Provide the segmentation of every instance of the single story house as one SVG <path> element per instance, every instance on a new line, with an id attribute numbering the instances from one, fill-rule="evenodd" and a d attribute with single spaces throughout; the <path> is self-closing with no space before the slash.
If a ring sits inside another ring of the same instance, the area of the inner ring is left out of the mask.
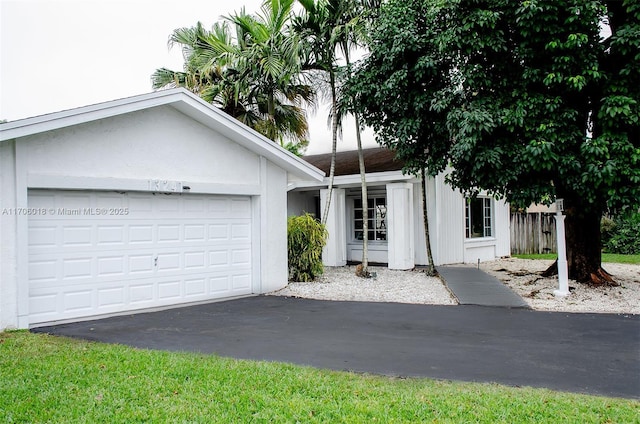
<path id="1" fill-rule="evenodd" d="M 282 288 L 287 284 L 286 216 L 310 212 L 319 217 L 326 200 L 330 154 L 299 158 L 184 89 L 177 88 L 0 124 L 0 329 L 22 328 L 264 293 Z M 422 191 L 419 179 L 402 173 L 402 165 L 389 150 L 377 148 L 364 150 L 367 170 L 370 262 L 386 263 L 391 269 L 408 269 L 427 263 L 422 216 Z M 470 201 L 444 183 L 443 173 L 427 181 L 426 195 L 433 254 L 436 265 L 484 260 L 509 255 L 509 207 L 485 195 Z M 334 193 L 328 218 L 329 240 L 322 257 L 326 266 L 340 266 L 362 260 L 362 207 L 357 152 L 338 153 Z"/>
<path id="2" fill-rule="evenodd" d="M 269 292 L 285 286 L 288 278 L 286 228 L 288 188 L 292 181 L 323 182 L 324 173 L 184 89 L 172 89 L 2 124 L 0 130 L 0 328 L 26 328 L 47 323 L 94 318 L 108 315 Z"/>
<path id="3" fill-rule="evenodd" d="M 407 270 L 427 263 L 421 196 L 426 195 L 432 252 L 435 265 L 478 262 L 510 255 L 509 205 L 483 194 L 474 199 L 468 199 L 445 183 L 445 173 L 427 179 L 426 193 L 422 193 L 421 181 L 413 176 L 402 174 L 403 163 L 396 160 L 393 152 L 382 147 L 364 150 L 368 199 L 367 205 L 369 220 L 368 239 L 369 261 L 387 264 L 390 269 Z M 323 253 L 323 263 L 328 266 L 342 266 L 349 262 L 360 262 L 362 258 L 362 211 L 363 207 L 357 150 L 337 153 L 334 187 L 327 223 L 329 239 Z M 309 212 L 319 217 L 325 208 L 328 176 L 322 181 L 291 181 L 288 197 L 288 214 L 293 215 Z M 304 157 L 306 161 L 329 174 L 331 153 Z"/>

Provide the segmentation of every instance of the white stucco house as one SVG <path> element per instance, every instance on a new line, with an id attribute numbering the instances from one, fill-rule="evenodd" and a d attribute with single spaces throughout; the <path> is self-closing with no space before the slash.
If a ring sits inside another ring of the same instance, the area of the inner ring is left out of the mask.
<path id="1" fill-rule="evenodd" d="M 509 205 L 482 194 L 471 201 L 445 183 L 445 173 L 428 179 L 425 194 L 419 179 L 402 173 L 402 163 L 396 160 L 393 152 L 382 148 L 364 150 L 368 191 L 369 239 L 369 261 L 388 265 L 392 269 L 404 270 L 427 264 L 422 207 L 422 196 L 426 194 L 432 252 L 435 265 L 485 261 L 510 255 Z M 329 239 L 323 253 L 323 263 L 328 266 L 341 266 L 351 262 L 360 262 L 362 258 L 362 203 L 357 151 L 337 153 L 334 190 L 327 220 Z M 288 197 L 288 214 L 293 215 L 308 212 L 318 216 L 324 211 L 328 181 L 326 176 L 324 181 L 292 181 Z M 308 162 L 329 174 L 330 154 L 304 157 Z"/>
<path id="2" fill-rule="evenodd" d="M 2 124 L 0 130 L 0 329 L 29 327 L 49 323 L 94 318 L 107 315 L 249 295 L 277 290 L 287 284 L 286 228 L 288 187 L 293 181 L 322 182 L 324 173 L 183 89 L 172 89 Z"/>
<path id="3" fill-rule="evenodd" d="M 299 158 L 184 89 L 172 89 L 0 124 L 0 329 L 29 327 L 260 294 L 283 288 L 287 283 L 286 216 L 310 212 L 319 217 L 326 200 L 330 154 Z M 408 269 L 427 263 L 422 220 L 422 195 L 427 196 L 434 263 L 438 265 L 486 260 L 509 255 L 509 207 L 504 203 L 485 196 L 470 201 L 444 183 L 444 174 L 428 180 L 425 194 L 418 179 L 401 173 L 402 165 L 389 150 L 377 148 L 364 151 L 367 169 L 370 261 L 387 264 L 392 269 Z M 335 187 L 328 219 L 329 240 L 322 258 L 327 267 L 361 261 L 362 207 L 357 152 L 338 153 Z"/>

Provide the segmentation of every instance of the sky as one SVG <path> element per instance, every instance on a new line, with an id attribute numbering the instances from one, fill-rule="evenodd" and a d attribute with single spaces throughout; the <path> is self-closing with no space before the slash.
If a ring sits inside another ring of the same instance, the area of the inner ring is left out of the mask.
<path id="1" fill-rule="evenodd" d="M 262 0 L 242 0 L 235 2 L 213 0 L 0 0 L 0 119 L 15 120 L 150 92 L 152 91 L 150 77 L 156 68 L 165 67 L 181 71 L 183 62 L 179 47 L 168 50 L 167 39 L 175 28 L 194 26 L 199 20 L 207 27 L 244 6 L 248 13 L 257 12 Z M 306 154 L 312 154 L 330 151 L 331 133 L 327 126 L 327 108 L 322 106 L 309 118 L 311 142 Z M 352 124 L 346 123 L 344 130 L 344 140 L 340 141 L 339 150 L 355 149 L 355 138 Z M 372 133 L 368 132 L 363 136 L 365 145 L 374 146 Z"/>

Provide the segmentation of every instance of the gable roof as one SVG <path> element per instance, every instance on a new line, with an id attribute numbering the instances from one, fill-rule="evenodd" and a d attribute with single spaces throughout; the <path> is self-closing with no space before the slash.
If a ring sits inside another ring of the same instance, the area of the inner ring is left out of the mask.
<path id="1" fill-rule="evenodd" d="M 395 152 L 385 148 L 371 148 L 363 150 L 366 172 L 370 173 L 402 170 L 405 162 L 395 158 Z M 353 151 L 337 152 L 336 156 L 335 175 L 338 176 L 360 174 L 359 168 L 358 151 Z M 304 156 L 304 160 L 323 171 L 328 175 L 330 171 L 331 157 L 331 153 L 323 154 Z"/>
<path id="2" fill-rule="evenodd" d="M 303 178 L 308 178 L 320 182 L 324 176 L 323 172 L 308 162 L 301 159 L 237 120 L 183 88 L 174 88 L 111 101 L 0 124 L 0 142 L 15 139 L 107 118 L 161 106 L 170 106 L 205 126 L 221 134 L 253 152 L 260 155 L 289 172 Z"/>

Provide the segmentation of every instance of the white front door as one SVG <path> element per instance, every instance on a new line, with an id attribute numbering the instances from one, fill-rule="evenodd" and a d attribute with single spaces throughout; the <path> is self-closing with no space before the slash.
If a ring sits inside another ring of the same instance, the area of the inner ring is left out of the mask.
<path id="1" fill-rule="evenodd" d="M 80 191 L 30 190 L 28 200 L 30 209 L 39 213 L 29 216 L 28 234 L 29 254 L 28 278 L 29 282 L 29 323 L 34 324 L 114 313 L 250 294 L 252 290 L 252 266 L 251 201 L 249 197 L 182 194 L 125 193 Z"/>

